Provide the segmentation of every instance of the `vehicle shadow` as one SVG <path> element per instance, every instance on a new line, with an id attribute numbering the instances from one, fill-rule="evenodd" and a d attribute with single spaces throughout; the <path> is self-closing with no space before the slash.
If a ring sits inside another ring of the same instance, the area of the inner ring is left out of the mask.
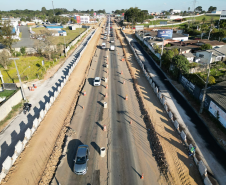
<path id="1" fill-rule="evenodd" d="M 88 78 L 88 80 L 89 84 L 93 86 L 93 84 L 94 78 Z"/>
<path id="2" fill-rule="evenodd" d="M 76 139 L 72 139 L 74 140 L 69 141 L 67 148 L 67 161 L 70 168 L 72 172 L 74 172 L 73 168 L 74 164 L 74 160 L 76 153 L 77 149 L 79 145 L 83 145 L 83 144 L 80 140 Z"/>
<path id="3" fill-rule="evenodd" d="M 96 150 L 99 155 L 100 152 L 100 147 L 95 143 L 97 142 L 91 142 L 91 144 L 95 150 Z"/>

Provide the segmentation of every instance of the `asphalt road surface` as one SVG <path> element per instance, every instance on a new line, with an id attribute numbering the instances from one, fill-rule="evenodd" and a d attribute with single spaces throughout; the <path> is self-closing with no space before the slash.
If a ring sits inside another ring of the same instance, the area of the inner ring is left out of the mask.
<path id="1" fill-rule="evenodd" d="M 14 48 L 26 47 L 29 48 L 34 46 L 34 39 L 31 39 L 30 36 L 29 27 L 27 26 L 21 26 L 19 27 L 20 31 L 21 33 L 22 31 L 22 36 L 21 40 L 11 46 Z"/>

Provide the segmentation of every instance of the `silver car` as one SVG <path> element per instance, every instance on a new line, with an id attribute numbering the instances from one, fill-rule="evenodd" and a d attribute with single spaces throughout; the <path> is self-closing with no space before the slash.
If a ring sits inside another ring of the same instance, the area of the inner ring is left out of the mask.
<path id="1" fill-rule="evenodd" d="M 74 161 L 74 173 L 78 175 L 84 175 L 86 174 L 88 169 L 87 164 L 87 163 L 89 159 L 89 154 L 90 154 L 89 150 L 89 146 L 87 145 L 79 145 L 77 151 Z"/>

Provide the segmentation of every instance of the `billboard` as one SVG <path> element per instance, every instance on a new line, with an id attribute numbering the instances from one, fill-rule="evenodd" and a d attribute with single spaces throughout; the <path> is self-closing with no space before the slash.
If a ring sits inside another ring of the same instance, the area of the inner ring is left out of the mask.
<path id="1" fill-rule="evenodd" d="M 80 16 L 75 16 L 75 18 L 77 22 L 77 23 L 81 23 L 81 21 Z"/>
<path id="2" fill-rule="evenodd" d="M 135 28 L 136 31 L 141 30 L 145 29 L 144 28 L 144 25 L 138 25 L 140 26 L 136 25 Z"/>
<path id="3" fill-rule="evenodd" d="M 173 30 L 167 29 L 169 30 L 158 30 L 158 32 L 157 37 L 161 37 L 160 38 L 164 37 L 165 39 L 165 37 L 170 38 L 172 38 Z"/>
<path id="4" fill-rule="evenodd" d="M 94 12 L 94 16 L 96 16 L 96 12 Z"/>

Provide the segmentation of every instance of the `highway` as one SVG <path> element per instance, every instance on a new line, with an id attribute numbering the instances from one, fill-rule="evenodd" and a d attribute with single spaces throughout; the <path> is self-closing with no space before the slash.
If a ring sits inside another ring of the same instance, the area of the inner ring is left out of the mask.
<path id="1" fill-rule="evenodd" d="M 106 183 L 111 184 L 127 184 L 131 185 L 142 184 L 159 184 L 160 174 L 158 170 L 157 164 L 153 156 L 148 139 L 148 134 L 133 87 L 133 83 L 125 62 L 121 62 L 122 54 L 122 49 L 119 41 L 115 38 L 115 45 L 117 50 L 111 51 L 101 49 L 101 43 L 104 42 L 101 38 L 97 47 L 96 54 L 92 61 L 87 79 L 83 89 L 87 94 L 85 97 L 82 93 L 78 101 L 70 126 L 77 134 L 68 137 L 65 145 L 64 154 L 59 163 L 55 176 L 53 180 L 53 184 L 61 183 L 61 185 L 80 184 L 90 184 L 94 185 Z M 88 162 L 88 172 L 84 175 L 76 175 L 73 171 L 73 162 L 77 149 L 80 144 L 85 144 L 89 145 L 90 151 L 90 158 Z M 109 127 L 107 127 L 108 141 L 107 153 L 104 159 L 101 158 L 99 152 L 105 141 L 103 126 L 106 117 L 109 122 Z M 102 84 L 98 87 L 93 87 L 93 79 L 98 76 L 102 78 Z M 103 101 L 107 101 L 108 105 L 107 109 L 103 109 Z M 107 56 L 109 56 L 109 69 L 106 68 Z M 129 101 L 125 100 L 125 95 L 129 95 Z M 106 83 L 103 79 L 108 76 L 108 83 Z M 108 38 L 107 46 L 108 49 L 110 45 Z M 109 98 L 104 97 L 107 91 Z M 143 173 L 145 178 L 141 179 Z M 106 172 L 107 176 L 102 175 Z M 115 37 L 115 33 L 112 35 Z M 108 90 L 106 87 L 108 85 Z"/>

